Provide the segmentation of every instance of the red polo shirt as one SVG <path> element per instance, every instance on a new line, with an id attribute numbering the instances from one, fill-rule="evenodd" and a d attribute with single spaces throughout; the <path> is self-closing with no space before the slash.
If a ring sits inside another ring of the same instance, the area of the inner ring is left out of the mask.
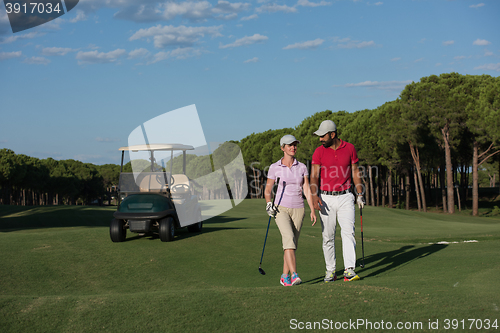
<path id="1" fill-rule="evenodd" d="M 356 163 L 359 161 L 355 147 L 349 143 L 341 140 L 340 146 L 336 150 L 329 147 L 319 146 L 313 154 L 312 160 L 312 164 L 320 165 L 321 173 L 320 172 L 321 182 L 320 190 L 329 191 L 343 191 L 350 188 L 351 184 L 351 165 Z"/>

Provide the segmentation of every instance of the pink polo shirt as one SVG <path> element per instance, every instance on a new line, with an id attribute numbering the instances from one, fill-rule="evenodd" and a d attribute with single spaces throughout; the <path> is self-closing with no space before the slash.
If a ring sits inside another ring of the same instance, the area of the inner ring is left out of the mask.
<path id="1" fill-rule="evenodd" d="M 303 208 L 304 204 L 302 196 L 302 189 L 304 182 L 304 177 L 308 175 L 307 167 L 303 163 L 299 162 L 295 159 L 290 169 L 286 165 L 282 165 L 281 159 L 270 166 L 267 177 L 271 179 L 276 180 L 278 176 L 280 179 L 274 201 L 275 205 L 280 205 L 287 208 Z M 284 189 L 285 189 L 283 194 L 283 185 L 285 184 Z"/>
<path id="2" fill-rule="evenodd" d="M 320 165 L 321 173 L 320 172 L 321 180 L 320 190 L 329 191 L 343 191 L 350 188 L 351 184 L 351 165 L 356 163 L 359 161 L 355 147 L 350 143 L 340 140 L 341 142 L 340 146 L 335 150 L 331 148 L 325 148 L 323 145 L 318 147 L 313 154 L 312 159 L 312 164 Z"/>

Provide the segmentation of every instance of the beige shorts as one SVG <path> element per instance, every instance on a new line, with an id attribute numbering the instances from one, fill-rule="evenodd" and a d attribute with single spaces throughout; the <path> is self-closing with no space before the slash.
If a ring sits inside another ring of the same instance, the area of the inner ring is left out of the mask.
<path id="1" fill-rule="evenodd" d="M 278 206 L 279 213 L 277 213 L 275 221 L 278 227 L 282 236 L 282 242 L 284 250 L 289 249 L 297 249 L 298 240 L 303 221 L 304 216 L 305 212 L 304 208 L 287 208 L 282 206 Z"/>

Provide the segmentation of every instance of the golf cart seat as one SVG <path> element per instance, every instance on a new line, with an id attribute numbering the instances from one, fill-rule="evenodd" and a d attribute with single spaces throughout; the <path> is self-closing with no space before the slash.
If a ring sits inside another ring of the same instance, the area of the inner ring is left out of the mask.
<path id="1" fill-rule="evenodd" d="M 172 174 L 173 181 L 172 188 L 171 186 L 170 192 L 172 196 L 176 198 L 191 195 L 191 189 L 189 179 L 186 175 L 182 174 L 174 174 L 173 176 Z"/>
<path id="2" fill-rule="evenodd" d="M 167 191 L 167 187 L 165 183 L 165 178 L 163 173 L 151 173 L 145 175 L 140 182 L 139 186 L 140 192 L 147 192 L 160 193 L 165 192 Z"/>

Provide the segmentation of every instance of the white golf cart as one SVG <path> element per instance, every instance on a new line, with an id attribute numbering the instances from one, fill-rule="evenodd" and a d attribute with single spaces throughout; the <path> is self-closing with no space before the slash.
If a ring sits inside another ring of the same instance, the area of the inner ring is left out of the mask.
<path id="1" fill-rule="evenodd" d="M 186 150 L 194 150 L 194 147 L 180 144 L 144 144 L 118 148 L 122 153 L 118 193 L 121 201 L 110 225 L 110 237 L 113 242 L 123 242 L 126 238 L 127 229 L 132 232 L 141 234 L 152 233 L 158 233 L 162 242 L 173 241 L 175 234 L 175 229 L 187 227 L 190 232 L 200 232 L 203 224 L 200 205 L 195 194 L 192 181 L 186 176 Z M 139 171 L 123 172 L 124 155 L 126 151 L 131 152 L 147 152 L 151 162 L 149 168 Z M 168 171 L 156 164 L 155 153 L 161 153 L 170 152 L 170 170 Z M 183 153 L 183 169 L 182 174 L 172 174 L 174 151 Z"/>

